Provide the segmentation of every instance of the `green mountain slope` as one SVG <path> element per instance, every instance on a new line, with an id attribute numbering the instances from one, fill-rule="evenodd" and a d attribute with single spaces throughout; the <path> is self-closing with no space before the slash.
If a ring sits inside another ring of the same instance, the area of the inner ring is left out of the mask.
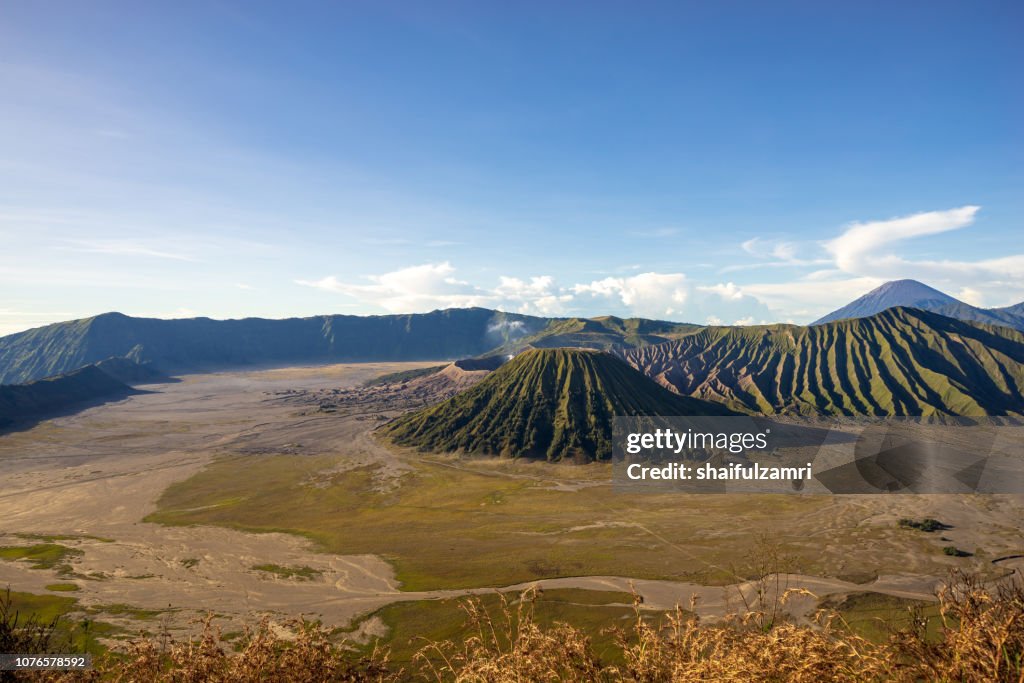
<path id="1" fill-rule="evenodd" d="M 589 319 L 578 318 L 556 319 L 551 321 L 542 329 L 534 334 L 515 339 L 497 349 L 492 353 L 514 353 L 531 348 L 556 348 L 565 347 L 610 350 L 640 347 L 676 339 L 700 329 L 698 325 L 634 318 L 624 319 L 612 316 L 603 316 Z"/>
<path id="2" fill-rule="evenodd" d="M 80 405 L 125 396 L 133 392 L 130 387 L 105 372 L 97 365 L 89 365 L 69 373 L 20 385 L 0 385 L 0 426 L 21 420 L 33 420 L 45 415 Z"/>
<path id="3" fill-rule="evenodd" d="M 677 395 L 659 386 L 611 354 L 575 349 L 534 349 L 523 352 L 470 389 L 442 403 L 399 418 L 380 429 L 397 444 L 441 452 L 454 451 L 545 458 L 549 460 L 605 459 L 611 456 L 612 417 L 616 415 L 722 415 L 731 412 L 720 405 Z"/>
<path id="4" fill-rule="evenodd" d="M 723 402 L 742 410 L 769 414 L 778 413 L 862 415 L 989 415 L 1024 414 L 1024 334 L 1010 328 L 967 322 L 916 309 L 892 308 L 872 316 L 807 327 L 788 325 L 707 328 L 674 342 L 627 351 L 622 355 L 631 365 L 680 394 Z"/>

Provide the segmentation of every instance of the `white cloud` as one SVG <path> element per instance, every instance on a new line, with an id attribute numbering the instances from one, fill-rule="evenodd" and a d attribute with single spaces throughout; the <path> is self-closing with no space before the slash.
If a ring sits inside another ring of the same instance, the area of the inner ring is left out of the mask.
<path id="1" fill-rule="evenodd" d="M 604 298 L 613 302 L 617 300 L 634 314 L 647 317 L 671 316 L 677 314 L 686 302 L 689 294 L 686 276 L 681 273 L 664 273 L 648 272 L 628 277 L 610 277 L 587 284 L 580 283 L 573 286 L 572 291 L 577 295 L 588 295 L 593 298 Z"/>
<path id="2" fill-rule="evenodd" d="M 552 276 L 535 276 L 526 281 L 513 277 L 500 276 L 498 285 L 493 292 L 499 304 L 504 308 L 511 308 L 522 313 L 538 313 L 544 315 L 556 315 L 563 312 L 567 303 L 573 300 L 574 295 L 558 290 Z"/>
<path id="3" fill-rule="evenodd" d="M 737 301 L 742 299 L 744 295 L 743 290 L 731 282 L 727 282 L 729 283 L 701 286 L 696 287 L 700 291 L 717 294 L 723 299 Z"/>
<path id="4" fill-rule="evenodd" d="M 796 257 L 797 246 L 794 242 L 779 241 L 773 242 L 754 237 L 741 243 L 741 248 L 746 252 L 758 258 L 773 258 L 785 260 L 790 260 Z"/>
<path id="5" fill-rule="evenodd" d="M 832 259 L 800 257 L 800 253 L 807 250 L 808 245 L 790 241 L 771 241 L 758 238 L 753 238 L 740 243 L 741 250 L 760 260 L 751 263 L 741 264 L 733 264 L 720 269 L 721 273 L 744 271 L 759 268 L 797 267 L 802 266 L 830 264 Z"/>
<path id="6" fill-rule="evenodd" d="M 769 265 L 825 265 L 831 266 L 811 271 L 796 281 L 742 284 L 742 292 L 764 303 L 778 315 L 811 320 L 850 301 L 888 280 L 908 278 L 920 280 L 976 305 L 993 302 L 1012 303 L 1024 298 L 1024 254 L 1013 254 L 974 261 L 913 259 L 897 254 L 894 250 L 904 242 L 966 228 L 974 223 L 980 208 L 972 204 L 947 210 L 924 212 L 883 220 L 850 223 L 838 236 L 823 242 L 770 242 L 755 238 L 740 244 L 743 251 L 760 259 L 750 264 L 731 266 L 723 270 L 742 270 Z M 822 259 L 810 251 L 811 247 L 823 251 L 829 258 Z"/>
<path id="7" fill-rule="evenodd" d="M 448 261 L 436 264 L 426 264 L 404 268 L 379 275 L 368 276 L 369 284 L 358 284 L 342 282 L 332 275 L 315 281 L 297 280 L 298 284 L 344 294 L 364 302 L 373 304 L 392 312 L 405 312 L 424 311 L 448 307 L 468 307 L 485 305 L 492 302 L 492 297 L 485 291 L 453 277 L 454 269 Z"/>
<path id="8" fill-rule="evenodd" d="M 972 223 L 980 207 L 970 205 L 950 210 L 925 212 L 880 221 L 856 222 L 849 225 L 842 235 L 824 243 L 824 247 L 832 256 L 837 267 L 845 272 L 862 275 L 881 268 L 885 269 L 905 261 L 891 254 L 879 256 L 877 252 L 884 246 L 912 238 L 937 234 L 962 228 Z"/>
<path id="9" fill-rule="evenodd" d="M 777 312 L 784 312 L 786 316 L 812 320 L 860 296 L 883 283 L 884 280 L 876 278 L 847 278 L 830 280 L 826 282 L 816 279 L 808 279 L 778 283 L 759 283 L 744 285 L 743 291 Z"/>
<path id="10" fill-rule="evenodd" d="M 501 275 L 494 287 L 486 287 L 455 278 L 455 269 L 448 261 L 409 267 L 378 275 L 367 276 L 364 283 L 345 282 L 333 275 L 316 280 L 296 280 L 297 284 L 346 295 L 392 312 L 418 312 L 448 307 L 485 306 L 504 310 L 541 315 L 598 314 L 607 312 L 648 317 L 678 316 L 689 296 L 686 276 L 681 273 L 663 273 L 649 272 L 626 277 L 615 277 L 560 287 L 551 275 L 522 278 Z"/>
<path id="11" fill-rule="evenodd" d="M 572 294 L 557 287 L 552 276 L 535 276 L 526 280 L 501 275 L 498 286 L 489 289 L 455 278 L 455 268 L 448 262 L 407 267 L 379 275 L 368 276 L 366 284 L 343 282 L 333 275 L 315 281 L 297 280 L 298 284 L 347 295 L 360 301 L 378 306 L 390 312 L 423 312 L 440 308 L 482 306 L 517 312 L 544 315 L 559 315 L 573 298 Z"/>
<path id="12" fill-rule="evenodd" d="M 984 305 L 984 297 L 982 293 L 976 289 L 969 287 L 963 287 L 954 295 L 959 299 L 974 306 L 981 307 Z"/>

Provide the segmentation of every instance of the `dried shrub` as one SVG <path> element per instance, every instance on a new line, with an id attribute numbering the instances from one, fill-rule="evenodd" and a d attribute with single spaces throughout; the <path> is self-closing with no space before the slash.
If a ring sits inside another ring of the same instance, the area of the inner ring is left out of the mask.
<path id="1" fill-rule="evenodd" d="M 50 681 L 113 681 L 121 683 L 245 683 L 263 681 L 290 683 L 384 682 L 414 680 L 495 683 L 515 682 L 606 681 L 620 683 L 669 683 L 693 681 L 900 681 L 991 681 L 1020 683 L 1024 678 L 1024 587 L 1018 578 L 991 585 L 957 572 L 938 593 L 942 627 L 939 637 L 926 635 L 926 620 L 917 618 L 879 643 L 854 634 L 837 613 L 820 609 L 813 624 L 801 625 L 777 618 L 788 599 L 804 591 L 788 590 L 765 610 L 750 610 L 709 625 L 679 607 L 654 624 L 643 611 L 639 597 L 634 600 L 634 617 L 627 628 L 611 628 L 621 660 L 613 665 L 598 659 L 585 632 L 563 622 L 544 628 L 534 620 L 535 591 L 527 591 L 514 601 L 504 596 L 493 615 L 475 598 L 463 603 L 472 634 L 461 641 L 425 642 L 414 660 L 415 671 L 404 671 L 390 666 L 386 653 L 376 649 L 363 657 L 333 645 L 322 627 L 293 621 L 290 635 L 280 635 L 266 619 L 245 633 L 240 651 L 234 653 L 208 619 L 200 637 L 179 643 L 145 639 L 133 642 L 126 652 L 101 658 L 95 670 L 84 674 L 38 674 L 28 678 Z"/>

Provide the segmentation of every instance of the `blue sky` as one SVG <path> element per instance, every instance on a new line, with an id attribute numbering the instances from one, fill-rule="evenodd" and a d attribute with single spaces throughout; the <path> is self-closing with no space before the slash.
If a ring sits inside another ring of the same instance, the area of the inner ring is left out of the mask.
<path id="1" fill-rule="evenodd" d="M 631 314 L 696 322 L 810 321 L 888 279 L 912 276 L 978 305 L 1001 306 L 1024 300 L 1022 93 L 1024 6 L 1014 2 L 948 3 L 506 3 L 6 2 L 0 13 L 0 334 L 110 310 L 147 316 L 281 317 L 331 313 L 387 313 L 470 305 L 557 315 Z"/>

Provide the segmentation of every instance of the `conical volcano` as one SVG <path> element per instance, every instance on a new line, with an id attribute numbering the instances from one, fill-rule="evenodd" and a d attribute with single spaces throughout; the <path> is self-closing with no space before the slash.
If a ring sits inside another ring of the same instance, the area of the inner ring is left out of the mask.
<path id="1" fill-rule="evenodd" d="M 613 416 L 658 415 L 728 415 L 733 413 L 720 404 L 677 395 L 665 389 L 614 356 L 602 352 L 561 348 L 557 349 L 535 349 L 523 352 L 472 388 L 440 404 L 400 417 L 382 428 L 382 432 L 398 444 L 429 451 L 474 453 L 542 458 L 553 461 L 610 458 Z"/>

